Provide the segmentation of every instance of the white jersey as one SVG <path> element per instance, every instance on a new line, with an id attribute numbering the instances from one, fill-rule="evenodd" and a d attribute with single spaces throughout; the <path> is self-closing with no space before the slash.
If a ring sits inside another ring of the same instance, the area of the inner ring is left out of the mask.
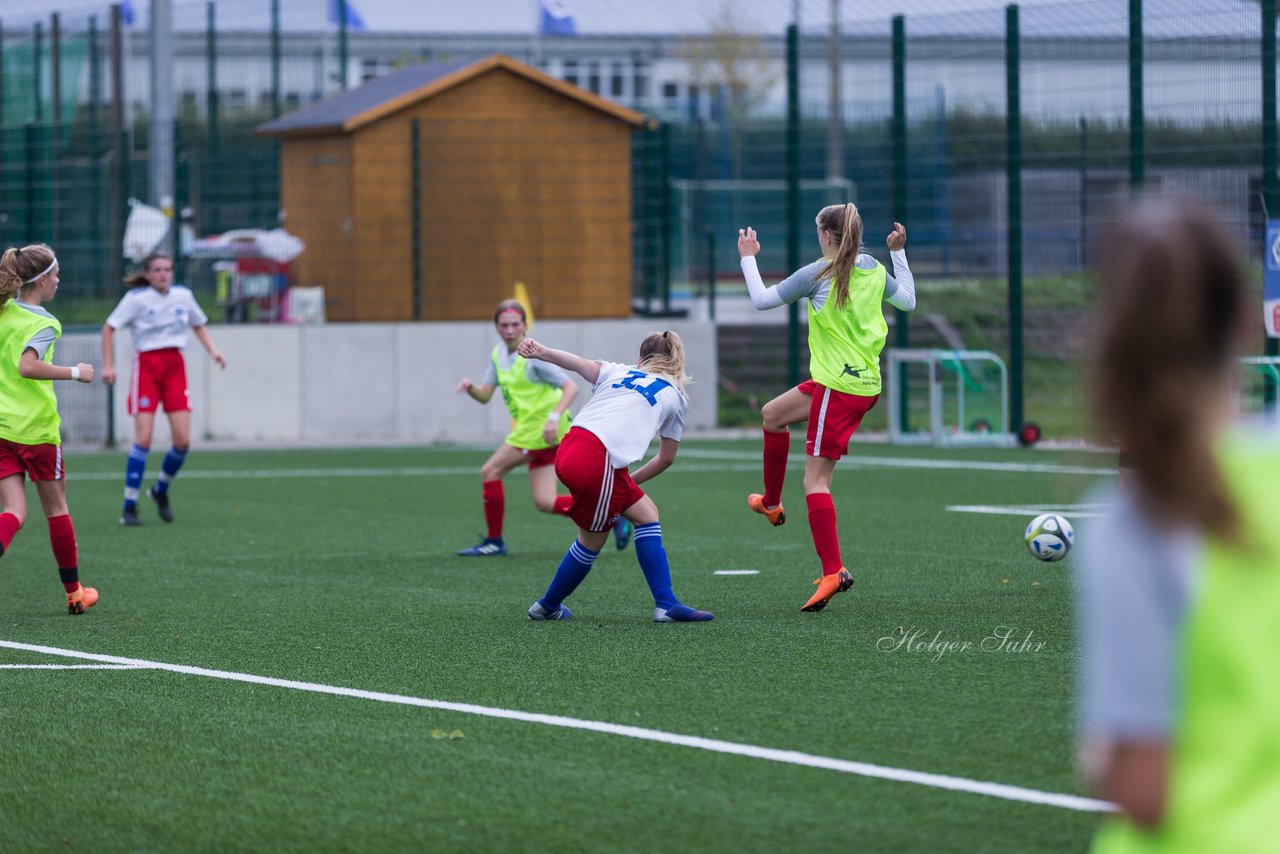
<path id="1" fill-rule="evenodd" d="M 630 365 L 601 361 L 599 377 L 593 387 L 593 396 L 574 419 L 574 426 L 588 430 L 597 437 L 608 451 L 614 468 L 626 468 L 644 456 L 654 435 L 680 441 L 687 405 L 685 397 L 669 380 Z"/>
<path id="2" fill-rule="evenodd" d="M 105 322 L 115 330 L 131 327 L 135 352 L 144 352 L 169 348 L 185 348 L 190 328 L 207 325 L 208 319 L 197 303 L 190 289 L 184 286 L 172 285 L 165 294 L 150 286 L 134 288 L 127 292 Z"/>

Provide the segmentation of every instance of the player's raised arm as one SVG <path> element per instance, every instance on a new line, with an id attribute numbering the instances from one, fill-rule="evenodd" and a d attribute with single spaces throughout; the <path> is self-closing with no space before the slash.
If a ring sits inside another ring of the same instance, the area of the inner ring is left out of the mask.
<path id="1" fill-rule="evenodd" d="M 598 381 L 600 370 L 600 363 L 569 352 L 547 348 L 535 340 L 527 337 L 521 343 L 518 349 L 518 354 L 527 359 L 538 359 L 578 373 L 593 385 Z"/>

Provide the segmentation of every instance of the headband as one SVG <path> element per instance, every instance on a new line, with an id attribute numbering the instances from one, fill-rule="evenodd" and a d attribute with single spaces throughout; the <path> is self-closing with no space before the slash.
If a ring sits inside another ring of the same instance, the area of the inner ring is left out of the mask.
<path id="1" fill-rule="evenodd" d="M 33 283 L 51 272 L 54 268 L 58 266 L 58 261 L 55 255 L 49 266 L 45 270 L 33 277 L 28 279 L 23 282 L 24 285 Z"/>

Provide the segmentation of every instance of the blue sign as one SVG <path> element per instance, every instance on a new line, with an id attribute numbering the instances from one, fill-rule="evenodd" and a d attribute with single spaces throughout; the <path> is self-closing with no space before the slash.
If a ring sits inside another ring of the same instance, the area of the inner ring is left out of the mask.
<path id="1" fill-rule="evenodd" d="M 1268 219 L 1264 247 L 1264 316 L 1267 335 L 1271 337 L 1280 337 L 1280 222 Z"/>

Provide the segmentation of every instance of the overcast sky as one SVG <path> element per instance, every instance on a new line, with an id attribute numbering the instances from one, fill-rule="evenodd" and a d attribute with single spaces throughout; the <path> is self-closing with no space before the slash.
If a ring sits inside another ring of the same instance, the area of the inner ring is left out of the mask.
<path id="1" fill-rule="evenodd" d="M 792 19 L 795 0 L 561 0 L 571 11 L 581 34 L 692 34 L 708 32 L 714 22 L 731 15 L 737 30 L 780 35 Z M 538 19 L 538 0 L 348 0 L 355 12 L 373 32 L 534 33 Z M 847 33 L 875 33 L 884 30 L 893 14 L 906 14 L 908 33 L 963 32 L 1002 32 L 1004 4 L 987 0 L 839 0 L 841 18 Z M 1145 0 L 1147 36 L 1253 35 L 1260 32 L 1258 0 Z M 1022 0 L 1022 25 L 1025 35 L 1124 35 L 1129 0 Z M 57 9 L 68 32 L 85 29 L 90 14 L 97 14 L 100 28 L 107 21 L 109 5 L 101 0 L 0 0 L 0 19 L 11 38 Z M 215 0 L 219 30 L 263 30 L 269 27 L 269 0 Z M 280 0 L 283 28 L 308 31 L 332 29 L 328 21 L 331 0 Z M 816 32 L 828 27 L 832 0 L 798 0 L 802 30 Z M 178 29 L 205 29 L 205 0 L 172 0 Z M 136 27 L 145 28 L 151 0 L 132 0 L 137 11 Z"/>

